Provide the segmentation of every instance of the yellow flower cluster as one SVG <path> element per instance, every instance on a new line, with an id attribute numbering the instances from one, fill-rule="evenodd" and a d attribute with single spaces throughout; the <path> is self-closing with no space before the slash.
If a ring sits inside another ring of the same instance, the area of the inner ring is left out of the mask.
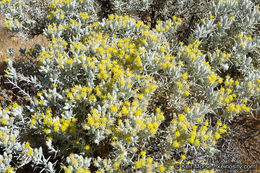
<path id="1" fill-rule="evenodd" d="M 57 6 L 61 6 L 65 4 L 69 4 L 72 0 L 52 0 L 52 2 L 50 6 L 51 10 L 53 8 L 59 7 Z"/>
<path id="2" fill-rule="evenodd" d="M 51 11 L 49 15 L 48 14 L 47 18 L 50 19 L 53 17 L 58 18 L 62 20 L 64 19 L 65 12 L 61 9 L 58 9 L 54 11 Z"/>
<path id="3" fill-rule="evenodd" d="M 226 62 L 231 56 L 231 54 L 230 53 L 222 52 L 221 52 L 218 48 L 215 52 L 218 57 L 219 58 L 221 62 Z"/>
<path id="4" fill-rule="evenodd" d="M 1 3 L 3 5 L 10 2 L 12 0 L 1 0 L 0 4 Z"/>
<path id="5" fill-rule="evenodd" d="M 236 80 L 235 82 L 230 76 L 226 76 L 226 78 L 224 82 L 224 86 L 226 87 L 222 87 L 220 88 L 219 97 L 219 103 L 217 104 L 222 104 L 226 105 L 226 109 L 228 112 L 238 114 L 243 111 L 249 112 L 250 111 L 250 107 L 246 106 L 246 99 L 242 99 L 244 100 L 243 103 L 235 103 L 237 102 L 236 99 L 238 96 L 238 94 L 236 93 L 234 93 L 236 86 L 240 85 L 240 82 Z"/>
<path id="6" fill-rule="evenodd" d="M 14 173 L 14 169 L 15 168 L 11 167 L 7 169 L 6 169 L 5 173 Z"/>
<path id="7" fill-rule="evenodd" d="M 138 169 L 143 169 L 147 171 L 148 172 L 164 172 L 166 171 L 166 167 L 162 164 L 159 164 L 157 161 L 156 163 L 152 157 L 147 157 L 146 155 L 146 151 L 144 150 L 140 152 L 141 158 L 137 161 L 135 163 L 135 168 Z"/>
<path id="8" fill-rule="evenodd" d="M 182 49 L 182 51 L 186 53 L 189 57 L 190 58 L 192 59 L 190 60 L 195 60 L 199 58 L 197 57 L 200 57 L 204 54 L 198 49 L 201 43 L 200 41 L 193 41 L 193 43 L 187 46 L 184 46 Z"/>
<path id="9" fill-rule="evenodd" d="M 253 38 L 251 36 L 247 36 L 242 33 L 239 33 L 237 36 L 237 38 L 240 42 L 240 46 L 243 48 L 247 48 L 245 46 L 247 45 L 248 46 L 252 44 Z"/>
<path id="10" fill-rule="evenodd" d="M 104 116 L 105 117 L 100 117 L 100 113 L 101 114 L 98 110 L 94 109 L 90 111 L 91 113 L 92 114 L 88 114 L 87 121 L 87 125 L 89 128 L 100 129 L 104 130 L 106 128 L 106 124 L 108 121 L 108 119 Z"/>
<path id="11" fill-rule="evenodd" d="M 11 104 L 7 107 L 6 107 L 3 109 L 0 105 L 0 122 L 2 125 L 3 126 L 7 126 L 12 124 L 14 120 L 14 117 L 12 116 L 13 112 L 19 112 L 23 110 L 23 107 L 18 104 L 15 101 L 14 104 L 13 102 L 11 106 Z"/>
<path id="12" fill-rule="evenodd" d="M 76 100 L 76 101 L 80 101 L 78 100 L 89 98 L 89 100 L 95 100 L 92 98 L 94 93 L 92 93 L 93 89 L 89 87 L 85 86 L 75 85 L 73 88 L 69 89 L 66 90 L 66 95 L 68 99 L 72 101 L 72 102 Z M 99 96 L 100 95 L 102 94 L 98 93 L 101 91 L 97 92 Z"/>
<path id="13" fill-rule="evenodd" d="M 186 144 L 188 143 L 193 145 L 197 147 L 201 147 L 205 149 L 208 149 L 216 144 L 216 140 L 218 140 L 221 136 L 221 134 L 223 134 L 227 132 L 227 126 L 222 124 L 223 123 L 219 120 L 217 121 L 215 130 L 213 130 L 211 126 L 209 124 L 208 120 L 207 120 L 202 123 L 201 122 L 201 118 L 197 119 L 197 124 L 192 125 L 188 119 L 189 115 L 193 112 L 194 108 L 191 109 L 187 107 L 185 109 L 185 113 L 178 114 L 176 118 L 175 118 L 171 121 L 170 130 L 171 132 L 168 137 L 167 141 L 172 144 L 173 147 L 182 151 L 186 153 L 185 151 L 189 151 L 182 146 L 187 146 Z"/>
<path id="14" fill-rule="evenodd" d="M 91 161 L 87 159 L 89 158 L 84 158 L 81 156 L 74 154 L 70 154 L 67 158 L 67 162 L 72 166 L 67 167 L 64 165 L 60 165 L 61 169 L 63 169 L 65 173 L 74 173 L 72 172 L 79 173 L 90 173 L 91 171 L 87 168 L 85 167 L 84 162 L 89 162 Z"/>

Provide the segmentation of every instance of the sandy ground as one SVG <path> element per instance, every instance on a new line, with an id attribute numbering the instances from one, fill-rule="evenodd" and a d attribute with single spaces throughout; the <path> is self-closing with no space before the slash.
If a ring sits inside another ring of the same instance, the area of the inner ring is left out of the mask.
<path id="1" fill-rule="evenodd" d="M 4 15 L 2 14 L 0 14 L 0 75 L 3 71 L 3 67 L 2 62 L 5 58 L 9 57 L 9 55 L 7 52 L 9 48 L 13 48 L 14 50 L 14 54 L 17 59 L 19 59 L 19 54 L 20 56 L 19 50 L 20 48 L 25 49 L 28 51 L 29 49 L 34 47 L 35 44 L 39 44 L 43 46 L 46 46 L 48 43 L 47 39 L 42 35 L 37 36 L 34 38 L 27 41 L 26 40 L 11 32 L 4 26 Z"/>

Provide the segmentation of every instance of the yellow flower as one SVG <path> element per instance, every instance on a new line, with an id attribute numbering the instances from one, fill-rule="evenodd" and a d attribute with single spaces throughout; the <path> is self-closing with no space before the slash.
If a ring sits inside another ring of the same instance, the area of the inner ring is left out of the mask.
<path id="1" fill-rule="evenodd" d="M 81 99 L 81 95 L 80 94 L 76 94 L 75 99 L 76 100 L 80 100 Z"/>
<path id="2" fill-rule="evenodd" d="M 135 164 L 136 169 L 139 169 L 142 165 L 141 161 L 136 161 Z"/>
<path id="3" fill-rule="evenodd" d="M 209 82 L 212 84 L 214 84 L 217 78 L 217 77 L 215 73 L 214 73 L 208 77 Z"/>
<path id="4" fill-rule="evenodd" d="M 114 162 L 114 165 L 116 171 L 120 166 L 120 162 L 116 162 L 118 161 Z"/>
<path id="5" fill-rule="evenodd" d="M 183 86 L 184 85 L 180 82 L 177 82 L 177 87 L 179 87 L 179 88 Z"/>
<path id="6" fill-rule="evenodd" d="M 107 122 L 107 118 L 106 117 L 102 117 L 100 120 L 102 124 L 105 124 Z"/>
<path id="7" fill-rule="evenodd" d="M 161 63 L 161 67 L 164 69 L 167 68 L 167 63 Z"/>
<path id="8" fill-rule="evenodd" d="M 26 150 L 27 149 L 30 148 L 30 143 L 28 141 L 25 145 Z"/>
<path id="9" fill-rule="evenodd" d="M 163 113 L 160 113 L 157 117 L 156 116 L 157 120 L 162 120 L 164 118 Z"/>
<path id="10" fill-rule="evenodd" d="M 222 126 L 222 122 L 219 120 L 217 120 L 217 126 Z"/>
<path id="11" fill-rule="evenodd" d="M 227 90 L 226 88 L 226 91 L 228 94 L 232 93 L 232 90 L 228 88 Z"/>
<path id="12" fill-rule="evenodd" d="M 136 101 L 133 101 L 132 104 L 133 107 L 136 107 L 140 104 Z"/>
<path id="13" fill-rule="evenodd" d="M 43 130 L 45 134 L 49 134 L 50 132 L 50 130 L 49 129 L 45 129 Z"/>
<path id="14" fill-rule="evenodd" d="M 207 131 L 208 127 L 207 129 L 207 126 L 203 125 L 204 126 L 201 126 L 200 130 L 203 132 Z"/>
<path id="15" fill-rule="evenodd" d="M 146 157 L 146 151 L 142 150 L 144 151 L 141 151 L 140 153 L 142 157 Z"/>
<path id="16" fill-rule="evenodd" d="M 30 128 L 33 128 L 37 121 L 35 119 L 31 119 Z"/>
<path id="17" fill-rule="evenodd" d="M 173 147 L 178 148 L 180 145 L 178 141 L 174 141 L 173 143 Z"/>
<path id="18" fill-rule="evenodd" d="M 153 91 L 158 87 L 155 85 L 150 85 L 150 90 Z"/>
<path id="19" fill-rule="evenodd" d="M 195 121 L 198 123 L 200 123 L 202 120 L 200 118 Z"/>
<path id="20" fill-rule="evenodd" d="M 28 156 L 33 154 L 33 150 L 31 148 L 30 150 L 25 153 L 28 155 Z"/>
<path id="21" fill-rule="evenodd" d="M 138 116 L 142 116 L 142 109 L 140 108 L 138 108 L 135 113 L 137 117 Z"/>
<path id="22" fill-rule="evenodd" d="M 220 134 L 221 133 L 222 134 L 228 131 L 222 127 L 219 129 Z"/>
<path id="23" fill-rule="evenodd" d="M 223 78 L 219 78 L 218 80 L 218 84 L 219 82 L 220 84 L 223 82 Z"/>
<path id="24" fill-rule="evenodd" d="M 43 105 L 44 104 L 44 100 L 40 100 L 39 104 L 40 102 L 40 105 Z"/>
<path id="25" fill-rule="evenodd" d="M 218 139 L 221 137 L 219 133 L 217 132 L 215 132 L 215 138 Z"/>
<path id="26" fill-rule="evenodd" d="M 129 113 L 128 109 L 124 106 L 123 106 L 121 111 L 123 115 L 127 115 Z"/>
<path id="27" fill-rule="evenodd" d="M 90 98 L 88 99 L 92 101 L 96 99 L 94 98 L 96 98 L 94 94 L 93 94 L 89 97 Z"/>
<path id="28" fill-rule="evenodd" d="M 4 125 L 6 125 L 8 121 L 8 119 L 1 119 L 1 123 Z"/>
<path id="29" fill-rule="evenodd" d="M 186 158 L 186 156 L 182 154 L 181 157 L 182 160 L 185 160 Z"/>
<path id="30" fill-rule="evenodd" d="M 90 149 L 90 145 L 86 145 L 85 148 L 86 152 L 87 151 Z"/>
<path id="31" fill-rule="evenodd" d="M 114 19 L 114 15 L 112 14 L 111 13 L 108 17 L 109 20 L 113 20 Z"/>
<path id="32" fill-rule="evenodd" d="M 196 139 L 194 143 L 196 147 L 197 146 L 200 146 L 200 142 L 199 139 Z"/>
<path id="33" fill-rule="evenodd" d="M 201 139 L 204 141 L 206 141 L 208 139 L 208 135 L 202 135 Z"/>
<path id="34" fill-rule="evenodd" d="M 162 163 L 159 167 L 160 172 L 164 172 L 166 169 L 163 165 Z"/>
<path id="35" fill-rule="evenodd" d="M 5 173 L 13 173 L 14 172 L 14 168 L 13 167 L 9 167 L 11 168 L 6 169 Z"/>
<path id="36" fill-rule="evenodd" d="M 141 100 L 143 98 L 143 94 L 137 94 L 137 98 Z"/>
<path id="37" fill-rule="evenodd" d="M 151 123 L 150 123 L 147 125 L 148 129 L 152 129 L 153 128 L 153 124 Z"/>
<path id="38" fill-rule="evenodd" d="M 185 81 L 188 77 L 188 74 L 187 73 L 183 73 L 182 76 L 182 77 Z"/>
<path id="39" fill-rule="evenodd" d="M 144 130 L 146 128 L 146 124 L 142 123 L 141 126 L 141 130 Z"/>
<path id="40" fill-rule="evenodd" d="M 179 137 L 181 135 L 179 131 L 176 131 L 174 135 L 175 137 Z"/>
<path id="41" fill-rule="evenodd" d="M 16 136 L 11 136 L 10 139 L 11 142 L 14 142 L 16 140 Z"/>
<path id="42" fill-rule="evenodd" d="M 43 93 L 42 92 L 38 92 L 37 95 L 39 97 L 41 97 Z"/>
<path id="43" fill-rule="evenodd" d="M 186 131 L 188 130 L 188 128 L 186 124 L 184 123 L 182 123 L 180 124 L 183 130 Z"/>
<path id="44" fill-rule="evenodd" d="M 68 94 L 67 92 L 67 97 L 71 99 L 73 98 L 73 96 L 71 92 L 69 92 Z"/>
<path id="45" fill-rule="evenodd" d="M 190 108 L 189 107 L 185 107 L 184 111 L 187 113 L 190 112 Z"/>
<path id="46" fill-rule="evenodd" d="M 79 167 L 78 169 L 77 167 L 77 172 L 75 173 L 84 173 L 85 170 L 83 168 Z"/>
<path id="47" fill-rule="evenodd" d="M 192 144 L 194 143 L 194 138 L 188 138 L 188 142 Z"/>
<path id="48" fill-rule="evenodd" d="M 66 62 L 67 64 L 71 65 L 73 62 L 73 60 L 71 59 L 67 59 Z"/>
<path id="49" fill-rule="evenodd" d="M 153 158 L 149 157 L 148 156 L 147 162 L 148 164 L 152 164 L 153 160 Z"/>
<path id="50" fill-rule="evenodd" d="M 158 106 L 158 108 L 156 108 L 156 112 L 159 113 L 161 112 L 161 110 Z"/>
<path id="51" fill-rule="evenodd" d="M 224 100 L 226 104 L 230 103 L 230 99 L 228 97 L 224 99 Z"/>
<path id="52" fill-rule="evenodd" d="M 185 115 L 183 114 L 178 114 L 179 121 L 185 121 L 186 119 Z"/>
<path id="53" fill-rule="evenodd" d="M 194 130 L 190 132 L 191 139 L 192 137 L 193 139 L 196 135 L 196 131 Z"/>
<path id="54" fill-rule="evenodd" d="M 196 60 L 197 58 L 197 57 L 193 55 L 192 58 L 192 60 Z"/>
<path id="55" fill-rule="evenodd" d="M 195 132 L 196 131 L 198 127 L 199 126 L 193 125 L 192 128 Z"/>
<path id="56" fill-rule="evenodd" d="M 239 85 L 239 81 L 236 80 L 234 84 L 237 85 Z"/>
<path id="57" fill-rule="evenodd" d="M 156 129 L 152 128 L 150 131 L 151 134 L 154 135 L 156 134 Z"/>
<path id="58" fill-rule="evenodd" d="M 189 94 L 190 94 L 188 90 L 184 92 L 184 95 L 189 96 Z"/>
<path id="59" fill-rule="evenodd" d="M 46 139 L 47 141 L 52 140 L 52 137 L 50 136 L 49 135 Z"/>
<path id="60" fill-rule="evenodd" d="M 147 88 L 143 91 L 145 91 L 145 93 L 149 94 L 150 92 L 149 88 Z"/>

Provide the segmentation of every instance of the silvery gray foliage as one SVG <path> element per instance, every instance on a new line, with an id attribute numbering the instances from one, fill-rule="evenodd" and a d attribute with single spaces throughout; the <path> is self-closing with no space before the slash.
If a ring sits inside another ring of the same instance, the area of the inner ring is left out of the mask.
<path id="1" fill-rule="evenodd" d="M 6 3 L 1 5 L 0 8 L 4 13 L 7 21 L 6 24 L 9 29 L 13 31 L 18 33 L 21 36 L 25 38 L 30 38 L 41 33 L 42 33 L 43 30 L 47 23 L 46 24 L 47 9 L 49 5 L 49 1 L 47 0 L 34 0 L 22 1 L 14 0 L 16 1 L 12 1 L 12 6 L 11 4 L 9 8 L 7 8 L 9 3 L 7 1 Z M 14 27 L 15 22 L 17 25 Z"/>
<path id="2" fill-rule="evenodd" d="M 152 0 L 133 0 L 129 1 L 125 0 L 111 0 L 112 8 L 115 12 L 116 14 L 121 15 L 127 15 L 136 17 L 140 15 L 140 14 L 146 12 L 144 11 L 148 11 L 151 6 L 153 2 Z"/>
<path id="3" fill-rule="evenodd" d="M 38 73 L 26 75 L 24 71 L 14 66 L 14 59 L 4 59 L 8 66 L 5 76 L 7 81 L 28 98 L 29 103 L 23 107 L 15 103 L 0 110 L 1 136 L 0 143 L 4 148 L 4 165 L 1 171 L 16 169 L 32 161 L 33 165 L 42 164 L 42 171 L 55 172 L 57 163 L 66 172 L 94 171 L 107 172 L 129 171 L 136 172 L 175 172 L 174 163 L 186 163 L 187 158 L 191 163 L 207 163 L 207 156 L 211 156 L 218 152 L 216 143 L 227 131 L 226 122 L 237 116 L 259 111 L 259 104 L 252 105 L 259 100 L 260 84 L 258 63 L 259 59 L 259 37 L 256 29 L 259 21 L 259 7 L 247 0 L 183 1 L 134 1 L 129 1 L 127 6 L 126 1 L 113 0 L 111 10 L 115 12 L 100 21 L 98 15 L 102 7 L 96 0 L 52 0 L 49 5 L 46 18 L 49 23 L 44 30 L 44 35 L 50 40 L 50 44 L 42 50 L 36 59 Z M 8 2 L 4 0 L 2 4 L 10 21 L 6 24 L 11 28 L 21 29 L 27 26 L 14 18 L 17 1 Z M 43 140 L 36 147 L 31 142 L 16 140 L 22 135 L 27 134 L 32 130 Z M 19 85 L 20 81 L 34 85 L 37 94 L 28 92 Z M 152 15 L 150 24 L 137 19 L 143 19 L 147 11 Z M 18 155 L 19 159 L 15 168 L 10 167 L 10 160 Z M 44 154 L 40 146 L 45 146 L 44 141 L 47 149 Z M 16 6 L 10 9 L 10 5 Z M 54 154 L 54 160 L 50 159 Z"/>

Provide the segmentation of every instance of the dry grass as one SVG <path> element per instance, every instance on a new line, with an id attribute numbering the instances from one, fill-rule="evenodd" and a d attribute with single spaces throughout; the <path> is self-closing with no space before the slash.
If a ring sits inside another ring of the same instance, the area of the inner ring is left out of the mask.
<path id="1" fill-rule="evenodd" d="M 34 45 L 39 44 L 43 46 L 47 46 L 48 42 L 47 38 L 42 35 L 37 36 L 34 38 L 27 41 L 16 34 L 14 34 L 7 29 L 4 25 L 4 18 L 3 14 L 0 14 L 0 74 L 3 74 L 3 71 L 4 69 L 2 61 L 7 57 L 9 57 L 8 53 L 7 52 L 8 49 L 13 48 L 14 50 L 14 54 L 17 59 L 19 59 L 20 54 L 19 50 L 20 48 L 25 49 L 28 51 L 29 49 L 34 48 Z"/>

